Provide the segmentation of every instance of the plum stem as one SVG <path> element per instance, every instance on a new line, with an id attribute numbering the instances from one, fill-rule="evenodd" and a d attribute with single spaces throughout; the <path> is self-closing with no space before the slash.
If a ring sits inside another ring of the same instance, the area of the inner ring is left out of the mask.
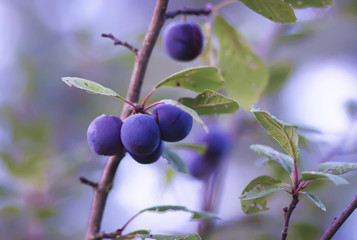
<path id="1" fill-rule="evenodd" d="M 144 112 L 153 107 L 160 104 L 163 104 L 163 102 L 157 101 L 159 102 L 155 102 L 149 105 L 145 108 L 144 108 L 143 112 L 144 110 Z"/>
<path id="2" fill-rule="evenodd" d="M 142 103 L 142 107 L 145 107 L 145 105 L 148 100 L 154 93 L 157 89 L 155 87 L 154 90 L 153 88 L 145 98 Z"/>
<path id="3" fill-rule="evenodd" d="M 165 21 L 165 15 L 168 3 L 168 0 L 157 0 L 154 9 L 153 15 L 143 42 L 141 49 L 138 50 L 127 94 L 126 99 L 132 103 L 138 102 L 143 81 L 149 60 L 161 29 Z M 111 188 L 115 174 L 121 160 L 126 155 L 124 153 L 109 157 L 101 177 L 98 183 L 98 187 L 95 188 L 93 198 L 85 240 L 97 240 L 102 238 L 97 236 L 100 230 L 104 210 L 106 203 L 107 197 Z M 122 120 L 129 116 L 132 110 L 129 104 L 124 104 L 121 116 Z"/>
<path id="4" fill-rule="evenodd" d="M 234 2 L 237 2 L 237 0 L 227 0 L 225 1 L 224 1 L 218 4 L 211 9 L 212 12 L 214 12 L 225 6 L 230 4 Z"/>

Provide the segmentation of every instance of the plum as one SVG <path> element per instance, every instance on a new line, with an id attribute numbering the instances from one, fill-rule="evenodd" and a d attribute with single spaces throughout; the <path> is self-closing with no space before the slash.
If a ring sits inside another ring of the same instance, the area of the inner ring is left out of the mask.
<path id="1" fill-rule="evenodd" d="M 163 44 L 165 50 L 169 56 L 176 60 L 183 61 L 190 61 L 194 59 L 202 52 L 204 44 L 204 37 L 200 26 L 192 22 L 188 21 L 182 22 L 174 22 L 169 24 L 165 29 L 163 36 Z"/>
<path id="2" fill-rule="evenodd" d="M 106 156 L 114 155 L 120 153 L 124 150 L 120 135 L 121 131 L 122 123 L 121 119 L 115 116 L 110 115 L 110 116 L 103 114 L 92 121 L 88 128 L 87 133 L 87 140 L 91 150 L 99 155 L 108 155 Z"/>
<path id="3" fill-rule="evenodd" d="M 152 117 L 146 114 L 139 113 L 131 116 L 126 119 L 123 124 L 121 131 L 121 139 L 126 150 L 131 153 L 137 156 L 143 156 L 148 155 L 154 152 L 157 148 L 160 142 L 160 131 L 159 127 L 155 121 Z"/>
<path id="4" fill-rule="evenodd" d="M 189 133 L 192 127 L 193 118 L 190 115 L 179 108 L 175 106 L 167 104 L 159 104 L 153 109 L 152 116 L 159 126 L 162 140 L 170 142 L 174 142 L 179 141 L 185 138 Z"/>
<path id="5" fill-rule="evenodd" d="M 144 164 L 150 164 L 156 162 L 161 156 L 164 150 L 164 142 L 162 141 L 160 141 L 160 143 L 156 150 L 152 153 L 148 155 L 143 156 L 139 156 L 131 153 L 129 152 L 133 159 L 139 163 Z"/>

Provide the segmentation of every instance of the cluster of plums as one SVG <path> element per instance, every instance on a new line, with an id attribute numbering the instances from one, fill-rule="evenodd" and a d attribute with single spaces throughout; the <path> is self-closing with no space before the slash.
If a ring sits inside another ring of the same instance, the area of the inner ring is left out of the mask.
<path id="1" fill-rule="evenodd" d="M 163 42 L 164 48 L 168 55 L 174 59 L 180 61 L 190 61 L 194 59 L 199 56 L 203 49 L 204 43 L 204 37 L 200 26 L 192 22 L 188 21 L 184 21 L 182 22 L 174 22 L 169 24 L 165 29 L 163 36 Z"/>
<path id="2" fill-rule="evenodd" d="M 188 166 L 191 175 L 199 179 L 206 179 L 219 168 L 220 165 L 229 151 L 231 147 L 231 138 L 229 134 L 224 130 L 218 126 L 212 125 L 209 132 L 198 136 L 197 142 L 206 146 L 206 149 L 203 155 L 197 154 L 191 154 L 191 161 Z"/>
<path id="3" fill-rule="evenodd" d="M 147 114 L 139 113 L 129 116 L 123 123 L 120 118 L 113 116 L 102 115 L 93 120 L 88 129 L 87 134 L 87 140 L 92 151 L 100 155 L 113 155 L 121 153 L 126 150 L 131 155 L 133 159 L 140 163 L 145 164 L 153 163 L 159 159 L 163 152 L 164 148 L 164 141 L 173 142 L 179 141 L 185 138 L 191 130 L 193 119 L 189 114 L 172 105 L 164 104 L 158 104 L 153 110 L 151 116 Z"/>

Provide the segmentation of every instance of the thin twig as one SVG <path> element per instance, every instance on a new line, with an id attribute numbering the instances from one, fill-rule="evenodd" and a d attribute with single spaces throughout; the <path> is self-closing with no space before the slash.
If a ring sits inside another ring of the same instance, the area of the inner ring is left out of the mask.
<path id="1" fill-rule="evenodd" d="M 157 40 L 160 31 L 165 21 L 165 16 L 168 0 L 157 0 L 155 6 L 154 12 L 145 38 L 141 50 L 139 50 L 136 58 L 131 80 L 129 86 L 126 99 L 131 102 L 134 103 L 138 101 L 142 84 L 152 50 Z M 119 164 L 125 154 L 124 153 L 109 157 L 101 177 L 98 183 L 98 187 L 95 189 L 93 199 L 88 225 L 85 240 L 96 240 L 101 239 L 95 236 L 99 233 L 107 197 L 112 186 L 114 177 Z M 125 104 L 121 116 L 124 119 L 131 114 L 130 104 Z"/>
<path id="2" fill-rule="evenodd" d="M 208 15 L 212 13 L 212 10 L 209 8 L 195 9 L 186 8 L 182 9 L 179 9 L 175 11 L 167 12 L 165 16 L 167 18 L 165 19 L 174 18 L 179 15 L 197 15 L 195 16 L 204 15 Z"/>
<path id="3" fill-rule="evenodd" d="M 353 212 L 357 207 L 357 195 L 356 195 L 353 200 L 350 204 L 342 213 L 338 218 L 334 219 L 334 220 L 330 227 L 329 227 L 321 238 L 320 240 L 330 240 L 343 224 L 347 219 Z"/>
<path id="4" fill-rule="evenodd" d="M 82 183 L 86 185 L 90 186 L 95 189 L 96 188 L 98 187 L 98 183 L 96 183 L 87 179 L 83 177 L 80 177 L 79 179 L 81 183 Z"/>
<path id="5" fill-rule="evenodd" d="M 137 57 L 138 49 L 129 44 L 130 43 L 124 42 L 115 37 L 114 35 L 110 34 L 104 34 L 104 32 L 101 36 L 103 37 L 112 39 L 114 41 L 114 45 L 121 45 L 125 47 L 134 53 L 135 57 L 136 55 Z"/>
<path id="6" fill-rule="evenodd" d="M 285 240 L 288 234 L 288 228 L 291 215 L 296 206 L 299 201 L 298 194 L 294 194 L 292 197 L 292 201 L 290 204 L 289 208 L 287 207 L 286 207 L 283 209 L 284 213 L 284 222 L 282 231 L 281 240 Z"/>

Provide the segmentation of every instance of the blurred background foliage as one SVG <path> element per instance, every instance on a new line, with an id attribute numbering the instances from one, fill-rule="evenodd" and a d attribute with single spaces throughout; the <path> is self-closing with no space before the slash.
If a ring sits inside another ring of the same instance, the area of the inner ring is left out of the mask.
<path id="1" fill-rule="evenodd" d="M 100 37 L 101 33 L 111 33 L 139 48 L 151 16 L 155 0 L 86 1 L 36 0 L 31 1 L 3 0 L 0 4 L 0 126 L 0 235 L 12 240 L 71 239 L 83 239 L 91 202 L 92 190 L 78 182 L 78 176 L 84 176 L 94 181 L 98 179 L 106 160 L 90 152 L 86 142 L 86 129 L 93 119 L 102 114 L 120 115 L 122 104 L 115 99 L 91 95 L 67 86 L 59 79 L 64 76 L 76 76 L 92 80 L 114 89 L 125 97 L 134 58 L 128 50 Z M 301 169 L 311 170 L 324 161 L 356 161 L 357 140 L 356 135 L 357 71 L 357 2 L 353 0 L 340 0 L 332 7 L 321 9 L 304 9 L 295 11 L 299 21 L 295 24 L 273 23 L 250 10 L 238 2 L 220 10 L 221 14 L 229 20 L 248 41 L 256 53 L 270 67 L 269 84 L 258 104 L 280 118 L 301 125 Z M 290 195 L 282 193 L 270 199 L 268 212 L 247 216 L 242 213 L 238 197 L 249 181 L 262 174 L 282 175 L 281 169 L 274 165 L 269 168 L 258 167 L 253 163 L 260 157 L 248 148 L 250 144 L 257 143 L 278 147 L 257 124 L 250 113 L 241 110 L 238 114 L 209 117 L 207 121 L 215 121 L 230 131 L 234 140 L 233 148 L 222 169 L 216 207 L 212 208 L 222 219 L 207 238 L 224 240 L 249 239 L 266 240 L 279 238 L 282 224 L 282 207 L 288 204 Z M 202 205 L 204 184 L 188 176 L 173 173 L 164 159 L 149 166 L 139 165 L 126 156 L 119 168 L 107 206 L 102 227 L 106 231 L 112 231 L 122 226 L 125 221 L 143 208 L 161 204 L 176 204 L 199 210 Z M 331 222 L 345 207 L 356 193 L 357 178 L 347 174 L 350 185 L 339 187 L 323 182 L 310 185 L 329 209 L 325 213 L 303 198 L 293 215 L 289 239 L 316 240 Z M 179 64 L 165 55 L 160 40 L 153 52 L 142 91 L 142 98 L 158 82 L 167 76 L 189 67 L 205 65 L 203 60 Z M 197 230 L 197 223 L 187 222 L 188 214 L 168 214 L 163 215 L 147 214 L 140 217 L 128 227 L 128 231 L 140 228 L 164 232 L 192 232 Z M 354 213 L 334 239 L 357 240 L 357 217 Z M 183 90 L 164 88 L 154 94 L 152 101 L 164 98 L 176 99 L 191 94 Z M 204 7 L 205 1 L 170 1 L 169 10 L 187 7 Z M 201 129 L 195 124 L 193 134 L 183 142 L 192 142 Z M 208 18 L 192 16 L 188 19 L 203 25 Z M 217 38 L 211 43 L 217 47 Z M 189 156 L 183 150 L 181 156 Z M 211 1 L 214 5 L 220 1 Z"/>

